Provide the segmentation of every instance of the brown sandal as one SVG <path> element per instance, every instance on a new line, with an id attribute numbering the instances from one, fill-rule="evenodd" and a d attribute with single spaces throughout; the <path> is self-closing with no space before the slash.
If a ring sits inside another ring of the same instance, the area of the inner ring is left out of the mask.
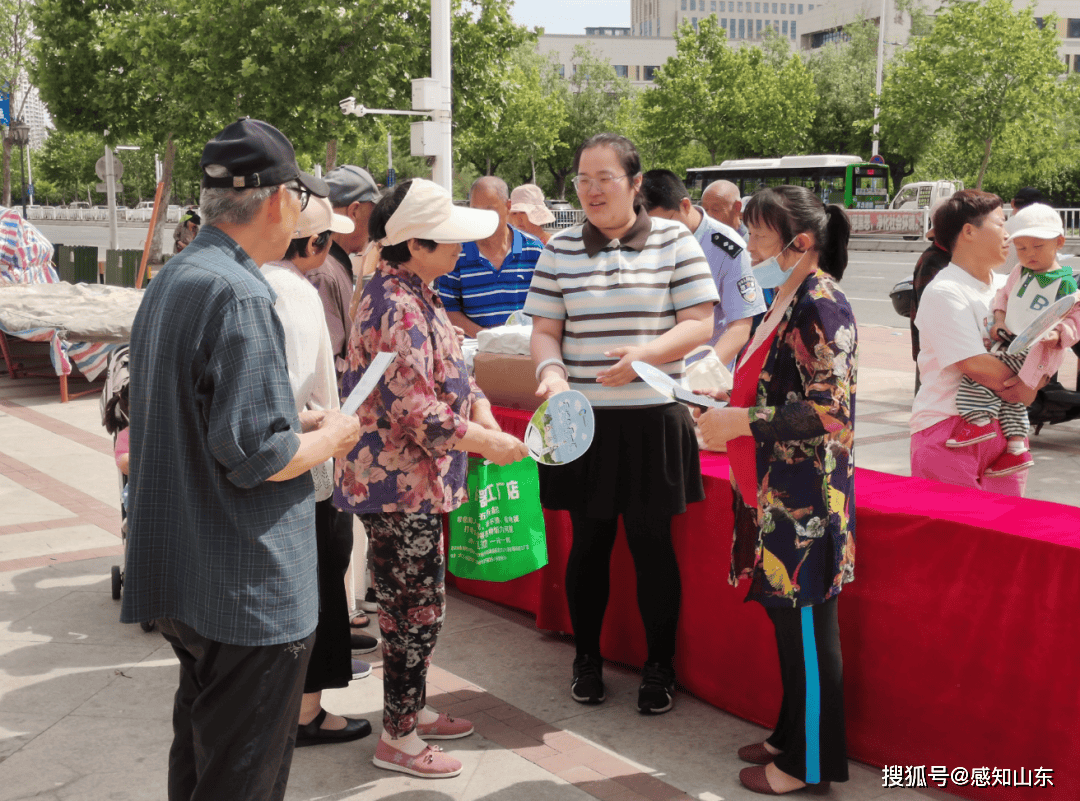
<path id="1" fill-rule="evenodd" d="M 736 754 L 742 761 L 758 765 L 766 765 L 770 763 L 775 759 L 775 755 L 766 749 L 764 742 L 741 747 Z"/>
<path id="2" fill-rule="evenodd" d="M 787 795 L 800 792 L 815 795 L 827 795 L 830 791 L 831 783 L 827 781 L 814 784 L 809 784 L 784 792 L 776 792 L 768 782 L 765 766 L 741 769 L 739 776 L 740 782 L 748 789 L 755 793 L 774 796 Z"/>

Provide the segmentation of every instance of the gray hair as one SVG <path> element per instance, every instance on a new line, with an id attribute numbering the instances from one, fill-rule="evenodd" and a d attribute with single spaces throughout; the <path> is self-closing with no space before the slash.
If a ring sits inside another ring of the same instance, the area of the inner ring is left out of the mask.
<path id="1" fill-rule="evenodd" d="M 470 189 L 469 198 L 471 200 L 474 193 L 479 189 L 483 187 L 493 191 L 498 199 L 504 201 L 509 201 L 509 188 L 505 180 L 497 176 L 490 175 L 488 176 L 482 176 L 474 181 Z"/>
<path id="2" fill-rule="evenodd" d="M 251 223 L 264 201 L 273 195 L 279 186 L 270 186 L 247 189 L 219 188 L 202 188 L 200 195 L 200 214 L 203 224 L 214 225 L 221 223 L 243 226 Z M 230 174 L 227 169 L 220 165 L 206 165 L 205 170 L 212 177 L 224 177 Z"/>

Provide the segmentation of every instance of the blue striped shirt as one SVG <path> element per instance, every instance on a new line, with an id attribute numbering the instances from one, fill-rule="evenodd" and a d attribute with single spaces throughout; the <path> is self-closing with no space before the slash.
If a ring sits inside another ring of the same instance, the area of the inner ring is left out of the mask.
<path id="1" fill-rule="evenodd" d="M 465 243 L 454 270 L 438 279 L 438 291 L 447 312 L 460 312 L 481 327 L 488 328 L 504 324 L 512 312 L 523 308 L 529 289 L 535 265 L 543 250 L 543 244 L 538 240 L 508 225 L 513 235 L 512 245 L 500 268 L 496 270 L 488 259 L 481 254 L 475 242 Z"/>
<path id="2" fill-rule="evenodd" d="M 166 617 L 177 619 L 213 641 L 242 646 L 273 645 L 301 640 L 314 630 L 318 615 L 318 597 L 313 486 L 309 473 L 287 481 L 266 480 L 286 466 L 298 450 L 300 425 L 288 377 L 282 324 L 274 310 L 275 293 L 246 252 L 220 229 L 204 224 L 195 240 L 155 276 L 144 296 L 133 325 L 130 350 L 131 468 L 129 522 L 121 621 L 137 622 Z"/>

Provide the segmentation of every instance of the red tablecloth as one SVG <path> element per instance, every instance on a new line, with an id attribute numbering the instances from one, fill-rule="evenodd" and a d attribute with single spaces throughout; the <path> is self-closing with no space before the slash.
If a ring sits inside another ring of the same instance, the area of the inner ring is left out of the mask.
<path id="1" fill-rule="evenodd" d="M 1009 780 L 1031 782 L 1035 787 L 973 786 L 971 779 L 960 785 L 950 779 L 943 789 L 967 797 L 985 799 L 1080 799 L 1080 511 L 1075 507 L 1008 497 L 861 469 L 856 472 L 857 540 L 856 580 L 844 589 L 839 604 L 850 757 L 878 766 L 924 766 L 929 781 L 932 767 L 1008 770 Z M 747 587 L 733 588 L 727 583 L 731 538 L 731 497 L 726 456 L 704 453 L 702 463 L 707 498 L 676 518 L 672 531 L 684 586 L 676 665 L 681 686 L 715 706 L 771 727 L 778 712 L 781 691 L 773 629 L 760 605 L 743 602 Z M 455 579 L 463 592 L 534 613 L 540 629 L 571 632 L 562 580 L 572 535 L 566 513 L 545 511 L 550 565 L 530 575 L 504 584 Z M 612 559 L 612 589 L 601 644 L 606 658 L 635 665 L 645 661 L 644 634 L 636 603 L 634 571 L 622 534 Z M 523 435 L 529 413 L 496 408 L 496 417 L 507 432 Z M 1053 786 L 1038 787 L 1037 768 L 1051 769 Z"/>

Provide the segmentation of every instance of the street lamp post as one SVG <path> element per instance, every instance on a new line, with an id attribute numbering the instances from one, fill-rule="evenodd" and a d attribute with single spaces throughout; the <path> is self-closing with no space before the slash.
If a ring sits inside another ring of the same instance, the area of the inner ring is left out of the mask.
<path id="1" fill-rule="evenodd" d="M 21 182 L 22 188 L 21 195 L 22 201 L 23 219 L 27 218 L 26 190 L 25 149 L 29 143 L 30 139 L 30 126 L 20 119 L 16 119 L 10 126 L 10 135 L 13 144 L 20 148 Z"/>

